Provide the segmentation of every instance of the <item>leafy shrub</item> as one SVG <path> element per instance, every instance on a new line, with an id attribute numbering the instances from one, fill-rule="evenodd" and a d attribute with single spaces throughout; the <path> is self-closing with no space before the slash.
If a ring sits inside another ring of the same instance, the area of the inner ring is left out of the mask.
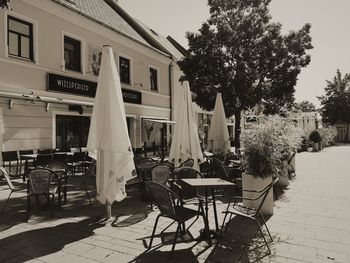
<path id="1" fill-rule="evenodd" d="M 256 177 L 265 178 L 274 174 L 278 174 L 283 168 L 283 160 L 286 160 L 290 155 L 292 151 L 297 151 L 297 149 L 301 143 L 303 134 L 302 129 L 296 126 L 296 124 L 284 118 L 276 117 L 271 117 L 262 123 L 244 131 L 242 135 L 242 141 L 244 145 L 244 155 L 245 167 L 248 173 L 249 173 Z"/>
<path id="2" fill-rule="evenodd" d="M 322 142 L 324 146 L 329 146 L 334 144 L 335 138 L 337 135 L 337 129 L 334 127 L 333 127 L 329 126 L 331 127 L 321 128 L 318 130 L 322 139 Z"/>
<path id="3" fill-rule="evenodd" d="M 320 142 L 322 138 L 321 137 L 319 132 L 315 130 L 311 132 L 309 136 L 309 138 L 312 142 L 316 143 Z"/>

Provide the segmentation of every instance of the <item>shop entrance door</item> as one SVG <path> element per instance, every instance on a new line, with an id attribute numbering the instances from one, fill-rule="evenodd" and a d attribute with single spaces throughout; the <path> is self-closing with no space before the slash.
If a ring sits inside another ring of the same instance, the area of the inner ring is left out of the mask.
<path id="1" fill-rule="evenodd" d="M 90 125 L 90 117 L 82 116 L 58 115 L 56 115 L 56 148 L 61 149 L 66 151 L 70 151 L 70 148 L 86 147 Z"/>

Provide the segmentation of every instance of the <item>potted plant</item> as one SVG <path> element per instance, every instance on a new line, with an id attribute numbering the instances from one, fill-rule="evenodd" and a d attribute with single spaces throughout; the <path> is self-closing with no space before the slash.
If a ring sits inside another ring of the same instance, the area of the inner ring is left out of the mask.
<path id="1" fill-rule="evenodd" d="M 274 122 L 265 122 L 244 131 L 242 135 L 242 139 L 244 147 L 244 163 L 246 172 L 242 174 L 242 186 L 244 190 L 262 190 L 269 184 L 272 182 L 272 176 L 278 173 L 281 167 L 282 153 L 277 140 L 280 140 L 280 136 L 277 130 Z M 261 210 L 262 214 L 273 214 L 273 194 L 271 191 L 267 197 Z M 257 208 L 261 200 L 254 201 L 248 200 L 244 200 L 244 205 L 248 207 Z M 243 191 L 243 198 L 256 198 L 258 194 L 250 192 Z"/>
<path id="2" fill-rule="evenodd" d="M 321 141 L 321 137 L 318 131 L 316 130 L 315 130 L 311 132 L 309 138 L 313 143 L 313 151 L 315 152 L 319 151 L 319 144 Z"/>

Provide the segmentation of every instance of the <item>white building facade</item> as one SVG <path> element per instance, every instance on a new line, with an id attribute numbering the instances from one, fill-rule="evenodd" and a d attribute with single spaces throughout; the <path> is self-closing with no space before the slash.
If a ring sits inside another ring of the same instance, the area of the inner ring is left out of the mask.
<path id="1" fill-rule="evenodd" d="M 168 120 L 172 119 L 171 106 L 172 85 L 170 80 L 172 75 L 172 58 L 166 51 L 150 42 L 146 35 L 133 26 L 125 12 L 117 4 L 110 6 L 107 1 L 99 0 L 70 1 L 40 0 L 11 0 L 11 10 L 0 10 L 0 65 L 0 140 L 2 151 L 53 148 L 68 149 L 72 147 L 84 147 L 86 144 L 95 91 L 97 84 L 100 54 L 103 45 L 107 44 L 112 46 L 115 56 L 117 67 L 120 73 L 130 138 L 134 148 L 142 147 L 147 136 L 143 120 L 150 118 Z"/>

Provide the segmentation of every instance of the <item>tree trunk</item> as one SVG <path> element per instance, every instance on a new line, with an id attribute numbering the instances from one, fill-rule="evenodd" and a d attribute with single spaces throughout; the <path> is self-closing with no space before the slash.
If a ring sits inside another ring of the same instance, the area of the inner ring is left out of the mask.
<path id="1" fill-rule="evenodd" d="M 235 113 L 235 140 L 234 144 L 235 146 L 235 150 L 236 152 L 239 148 L 240 150 L 240 142 L 241 126 L 241 110 L 237 110 Z"/>

